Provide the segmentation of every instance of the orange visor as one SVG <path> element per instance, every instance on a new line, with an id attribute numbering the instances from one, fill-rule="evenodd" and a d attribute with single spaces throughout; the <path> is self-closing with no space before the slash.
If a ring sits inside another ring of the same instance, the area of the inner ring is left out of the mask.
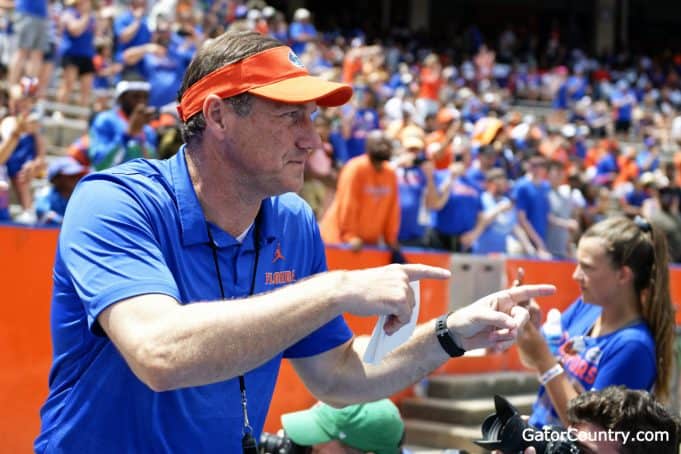
<path id="1" fill-rule="evenodd" d="M 247 92 L 270 100 L 295 104 L 315 101 L 321 107 L 339 106 L 347 102 L 353 94 L 350 85 L 327 81 L 310 75 L 290 48 L 283 46 L 266 50 L 229 65 L 220 68 L 207 75 L 188 88 L 183 95 L 177 108 L 181 119 L 185 122 L 194 115 L 202 111 L 204 101 L 212 93 L 223 99 L 235 96 Z"/>

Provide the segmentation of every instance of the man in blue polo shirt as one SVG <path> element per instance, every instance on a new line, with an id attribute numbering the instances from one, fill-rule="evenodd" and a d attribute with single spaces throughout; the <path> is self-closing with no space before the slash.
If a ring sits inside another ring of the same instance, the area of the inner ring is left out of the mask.
<path id="1" fill-rule="evenodd" d="M 529 314 L 514 302 L 553 292 L 552 286 L 525 286 L 506 290 L 475 302 L 464 310 L 418 327 L 407 344 L 391 353 L 382 363 L 370 366 L 362 363 L 363 348 L 354 339 L 340 314 L 388 315 L 384 329 L 389 335 L 408 322 L 414 302 L 408 281 L 450 276 L 447 270 L 420 265 L 394 265 L 367 270 L 326 272 L 324 250 L 312 210 L 293 193 L 301 187 L 307 153 L 321 145 L 310 116 L 317 106 L 337 106 L 351 97 L 351 87 L 311 77 L 290 49 L 273 39 L 251 32 L 230 32 L 203 46 L 188 69 L 178 99 L 186 145 L 168 161 L 136 160 L 84 178 L 73 195 L 65 216 L 55 261 L 52 324 L 54 355 L 48 398 L 41 411 L 42 429 L 35 443 L 36 452 L 175 452 L 218 453 L 254 452 L 241 444 L 245 433 L 258 439 L 267 413 L 281 358 L 288 357 L 308 388 L 323 401 L 339 405 L 378 399 L 407 386 L 465 349 L 510 344 Z"/>

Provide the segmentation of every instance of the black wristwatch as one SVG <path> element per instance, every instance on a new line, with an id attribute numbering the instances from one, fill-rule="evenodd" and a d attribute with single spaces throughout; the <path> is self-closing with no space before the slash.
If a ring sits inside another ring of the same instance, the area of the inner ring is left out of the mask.
<path id="1" fill-rule="evenodd" d="M 453 336 L 449 330 L 446 323 L 447 319 L 451 313 L 447 313 L 437 318 L 435 330 L 438 341 L 446 353 L 451 357 L 457 357 L 462 356 L 466 351 L 457 345 Z"/>

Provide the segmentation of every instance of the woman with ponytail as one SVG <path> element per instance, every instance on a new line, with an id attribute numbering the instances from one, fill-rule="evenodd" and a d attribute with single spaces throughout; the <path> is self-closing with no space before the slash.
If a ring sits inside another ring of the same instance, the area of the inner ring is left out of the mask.
<path id="1" fill-rule="evenodd" d="M 563 313 L 561 319 L 562 337 L 557 357 L 552 354 L 539 329 L 541 317 L 536 303 L 531 304 L 532 323 L 528 323 L 519 337 L 518 344 L 523 364 L 538 371 L 541 385 L 529 423 L 537 427 L 549 424 L 567 425 L 567 403 L 583 391 L 601 389 L 611 385 L 623 385 L 629 388 L 651 391 L 658 400 L 665 401 L 669 398 L 674 336 L 674 311 L 670 299 L 667 249 L 665 237 L 644 218 L 638 217 L 634 220 L 622 217 L 607 219 L 594 225 L 580 237 L 577 253 L 577 265 L 572 277 L 579 283 L 582 296 Z"/>

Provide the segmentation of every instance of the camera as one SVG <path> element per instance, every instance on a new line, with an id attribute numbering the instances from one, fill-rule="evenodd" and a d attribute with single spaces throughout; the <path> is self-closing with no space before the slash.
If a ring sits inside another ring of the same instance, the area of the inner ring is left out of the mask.
<path id="1" fill-rule="evenodd" d="M 515 407 L 502 396 L 495 395 L 494 400 L 496 413 L 487 416 L 481 426 L 483 439 L 474 441 L 475 444 L 488 450 L 498 450 L 506 454 L 523 453 L 525 449 L 531 446 L 535 448 L 537 454 L 580 454 L 579 445 L 570 439 L 568 432 L 561 428 L 551 426 L 542 430 L 535 429 L 524 420 Z"/>
<path id="2" fill-rule="evenodd" d="M 285 435 L 272 434 L 263 432 L 260 437 L 258 449 L 258 454 L 306 454 L 312 452 L 310 447 L 298 445 Z"/>

